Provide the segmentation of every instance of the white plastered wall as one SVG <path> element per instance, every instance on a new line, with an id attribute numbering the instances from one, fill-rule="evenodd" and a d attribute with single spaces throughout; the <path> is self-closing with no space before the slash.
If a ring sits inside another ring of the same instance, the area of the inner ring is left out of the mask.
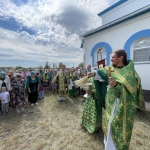
<path id="1" fill-rule="evenodd" d="M 92 57 L 90 56 L 92 48 L 98 43 L 101 42 L 105 42 L 109 44 L 111 47 L 113 52 L 114 51 L 119 49 L 123 49 L 126 42 L 132 35 L 142 30 L 149 29 L 150 29 L 150 13 L 147 13 L 131 20 L 125 22 L 121 24 L 95 34 L 87 37 L 85 37 L 85 66 L 87 66 L 87 64 L 92 64 Z M 148 90 L 150 90 L 149 76 L 150 74 L 150 63 L 145 63 L 147 64 L 141 63 L 137 63 L 139 64 L 135 64 L 135 68 L 137 72 L 140 76 L 142 81 L 142 85 L 143 89 Z M 133 59 L 132 50 L 132 46 L 131 49 L 130 54 L 131 58 L 129 59 Z"/>

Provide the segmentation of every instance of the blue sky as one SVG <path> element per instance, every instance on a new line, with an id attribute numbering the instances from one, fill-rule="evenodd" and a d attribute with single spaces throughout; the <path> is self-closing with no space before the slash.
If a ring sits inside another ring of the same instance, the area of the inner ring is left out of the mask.
<path id="1" fill-rule="evenodd" d="M 47 60 L 49 64 L 62 62 L 68 67 L 76 66 L 83 61 L 83 55 L 82 50 L 80 47 L 81 41 L 78 36 L 90 30 L 101 26 L 101 19 L 96 15 L 101 11 L 118 1 L 119 0 L 0 0 L 0 62 L 0 66 L 13 66 L 34 67 L 42 65 L 44 66 Z"/>

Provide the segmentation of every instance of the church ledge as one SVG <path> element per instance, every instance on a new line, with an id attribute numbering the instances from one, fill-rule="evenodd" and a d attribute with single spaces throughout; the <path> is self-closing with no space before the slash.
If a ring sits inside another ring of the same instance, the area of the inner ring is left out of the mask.
<path id="1" fill-rule="evenodd" d="M 150 104 L 150 90 L 143 90 L 144 100 L 145 102 L 149 102 Z"/>
<path id="2" fill-rule="evenodd" d="M 127 1 L 128 0 L 121 0 L 111 6 L 104 10 L 98 14 L 96 15 L 100 16 L 106 13 L 120 5 Z"/>

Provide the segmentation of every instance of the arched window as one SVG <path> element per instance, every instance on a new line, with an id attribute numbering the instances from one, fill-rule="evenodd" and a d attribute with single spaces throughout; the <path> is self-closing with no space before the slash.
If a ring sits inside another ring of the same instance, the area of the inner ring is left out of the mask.
<path id="1" fill-rule="evenodd" d="M 106 50 L 104 48 L 100 48 L 97 53 L 97 62 L 101 60 L 106 59 Z"/>
<path id="2" fill-rule="evenodd" d="M 143 39 L 139 41 L 134 45 L 133 50 L 133 58 L 134 62 L 139 62 L 150 61 L 150 38 L 147 38 Z"/>

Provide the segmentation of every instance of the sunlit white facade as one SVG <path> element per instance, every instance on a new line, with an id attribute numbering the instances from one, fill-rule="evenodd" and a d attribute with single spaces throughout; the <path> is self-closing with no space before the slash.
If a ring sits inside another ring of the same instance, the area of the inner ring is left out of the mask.
<path id="1" fill-rule="evenodd" d="M 82 35 L 80 37 L 84 38 L 83 50 L 84 52 L 84 62 L 85 68 L 89 63 L 93 67 L 97 67 L 97 61 L 102 60 L 100 59 L 105 59 L 105 64 L 109 65 L 111 64 L 110 60 L 112 52 L 119 49 L 124 49 L 127 53 L 129 59 L 133 60 L 135 64 L 135 68 L 137 72 L 141 78 L 142 82 L 142 86 L 144 90 L 150 90 L 150 84 L 149 80 L 150 72 L 150 1 L 144 0 L 121 0 L 112 6 L 103 11 L 98 14 L 102 19 L 102 26 L 96 29 Z"/>

